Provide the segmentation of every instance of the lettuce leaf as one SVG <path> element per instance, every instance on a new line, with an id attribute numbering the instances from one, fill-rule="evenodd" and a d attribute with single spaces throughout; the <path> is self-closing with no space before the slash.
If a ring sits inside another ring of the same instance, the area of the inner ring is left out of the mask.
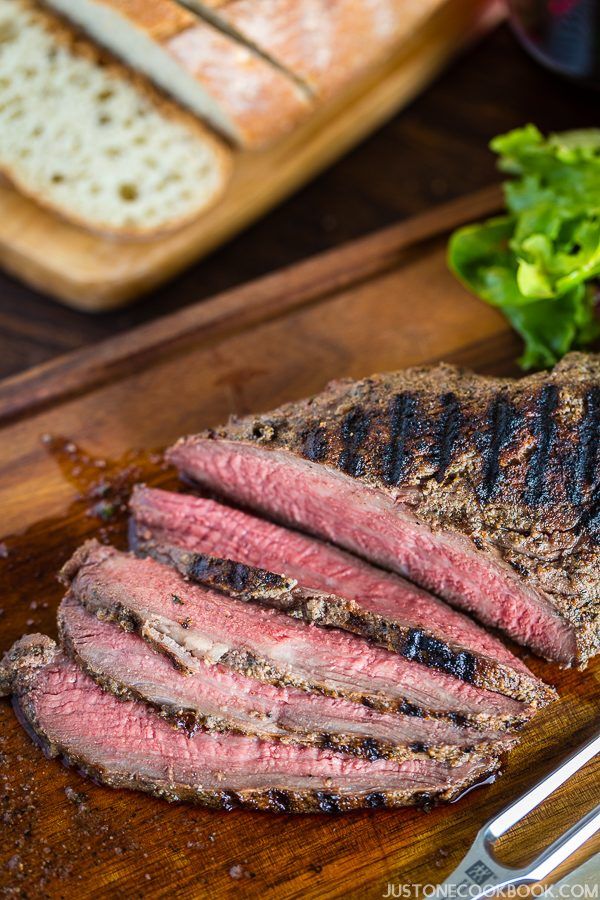
<path id="1" fill-rule="evenodd" d="M 500 155 L 499 169 L 515 177 L 503 185 L 508 214 L 460 229 L 451 236 L 448 255 L 450 268 L 468 288 L 487 302 L 501 310 L 526 343 L 520 363 L 526 369 L 552 365 L 572 348 L 585 346 L 600 336 L 600 319 L 596 311 L 600 273 L 600 129 L 581 130 L 544 137 L 534 125 L 528 125 L 493 139 L 490 147 Z"/>

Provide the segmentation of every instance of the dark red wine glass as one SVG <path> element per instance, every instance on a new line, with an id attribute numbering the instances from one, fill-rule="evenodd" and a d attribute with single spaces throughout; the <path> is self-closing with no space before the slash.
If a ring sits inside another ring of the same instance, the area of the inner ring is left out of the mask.
<path id="1" fill-rule="evenodd" d="M 555 71 L 572 79 L 591 86 L 600 87 L 600 0 L 508 0 L 513 27 L 518 37 L 531 54 L 539 61 Z"/>

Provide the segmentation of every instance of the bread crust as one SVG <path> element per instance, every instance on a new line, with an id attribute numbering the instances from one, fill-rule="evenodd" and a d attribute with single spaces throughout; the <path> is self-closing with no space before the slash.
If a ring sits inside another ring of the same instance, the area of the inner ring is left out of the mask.
<path id="1" fill-rule="evenodd" d="M 168 0 L 154 0 L 150 3 L 145 0 L 102 0 L 102 5 L 110 7 L 121 16 L 129 21 L 133 26 L 142 30 L 158 43 L 162 43 L 185 29 L 193 26 L 196 22 L 195 16 L 184 7 Z"/>
<path id="2" fill-rule="evenodd" d="M 309 114 L 313 105 L 308 95 L 293 78 L 266 60 L 258 53 L 224 33 L 172 0 L 155 0 L 150 4 L 142 0 L 95 0 L 97 6 L 108 8 L 132 28 L 151 39 L 189 75 L 193 77 L 219 107 L 230 122 L 236 142 L 245 147 L 254 149 L 264 146 L 286 133 Z M 74 3 L 73 21 L 80 22 Z M 54 0 L 46 0 L 51 7 Z"/>
<path id="3" fill-rule="evenodd" d="M 419 23 L 441 5 L 443 0 L 215 0 L 214 0 L 183 0 L 193 7 L 210 11 L 211 17 L 239 34 L 243 40 L 255 46 L 301 81 L 320 99 L 328 98 L 380 59 L 395 46 L 410 37 Z"/>
<path id="4" fill-rule="evenodd" d="M 235 125 L 239 143 L 250 149 L 258 149 L 289 132 L 312 111 L 312 103 L 297 83 L 248 48 L 208 24 L 201 23 L 171 38 L 164 48 L 208 90 Z"/>

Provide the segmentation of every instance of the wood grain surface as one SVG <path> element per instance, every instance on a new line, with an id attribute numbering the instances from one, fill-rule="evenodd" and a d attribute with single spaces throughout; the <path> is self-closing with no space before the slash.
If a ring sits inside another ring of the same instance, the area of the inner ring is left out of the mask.
<path id="1" fill-rule="evenodd" d="M 292 133 L 268 149 L 258 152 L 235 152 L 233 176 L 224 196 L 213 208 L 192 223 L 168 235 L 145 241 L 116 240 L 86 231 L 58 218 L 6 185 L 0 184 L 0 265 L 32 285 L 82 310 L 99 311 L 114 308 L 157 286 L 223 242 L 284 198 L 376 128 L 407 102 L 442 69 L 445 62 L 501 17 L 498 0 L 444 0 L 438 10 L 396 51 L 332 101 L 327 103 Z"/>
<path id="2" fill-rule="evenodd" d="M 477 190 L 496 179 L 494 156 L 486 146 L 492 136 L 532 120 L 545 131 L 597 125 L 597 97 L 535 64 L 521 49 L 507 25 L 502 25 L 455 60 L 429 88 L 363 143 L 226 245 L 138 302 L 103 315 L 89 315 L 52 301 L 42 290 L 36 292 L 0 270 L 0 378 L 64 353 L 109 337 L 273 271 L 402 220 L 435 205 Z"/>
<path id="3" fill-rule="evenodd" d="M 262 410 L 320 389 L 328 379 L 447 359 L 487 373 L 514 374 L 518 343 L 501 316 L 462 289 L 446 270 L 444 232 L 474 210 L 492 212 L 497 194 L 464 201 L 417 221 L 197 306 L 106 345 L 58 361 L 1 386 L 0 493 L 0 570 L 2 650 L 25 631 L 55 632 L 55 611 L 61 595 L 54 573 L 84 536 L 99 534 L 124 544 L 124 515 L 107 519 L 106 511 L 124 504 L 130 484 L 138 479 L 174 486 L 174 477 L 152 453 L 182 434 L 222 421 L 228 414 Z M 524 731 L 522 744 L 504 763 L 504 774 L 495 784 L 479 788 L 449 807 L 420 811 L 372 811 L 344 816 L 277 817 L 267 814 L 213 812 L 96 786 L 54 760 L 46 761 L 17 724 L 7 701 L 0 704 L 0 778 L 3 820 L 0 883 L 9 897 L 271 897 L 276 898 L 383 897 L 389 886 L 428 884 L 443 879 L 460 860 L 481 824 L 590 733 L 598 716 L 600 668 L 597 662 L 584 672 L 566 671 L 527 656 L 533 671 L 558 687 L 562 699 L 541 713 Z M 600 765 L 592 764 L 505 843 L 501 858 L 514 864 L 529 858 L 597 802 Z M 589 844 L 570 865 L 600 848 L 599 841 Z"/>

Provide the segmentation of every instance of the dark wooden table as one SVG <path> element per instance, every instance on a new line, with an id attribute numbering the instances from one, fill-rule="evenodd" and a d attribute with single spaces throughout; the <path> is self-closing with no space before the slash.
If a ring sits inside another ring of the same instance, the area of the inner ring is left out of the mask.
<path id="1" fill-rule="evenodd" d="M 436 83 L 389 124 L 270 215 L 173 282 L 133 306 L 108 314 L 91 316 L 71 311 L 0 273 L 0 378 L 75 348 L 84 346 L 240 283 L 389 224 L 432 205 L 487 185 L 495 178 L 494 160 L 486 145 L 493 135 L 532 120 L 546 131 L 597 125 L 598 97 L 554 77 L 534 64 L 519 48 L 507 27 L 501 27 L 447 70 Z"/>

